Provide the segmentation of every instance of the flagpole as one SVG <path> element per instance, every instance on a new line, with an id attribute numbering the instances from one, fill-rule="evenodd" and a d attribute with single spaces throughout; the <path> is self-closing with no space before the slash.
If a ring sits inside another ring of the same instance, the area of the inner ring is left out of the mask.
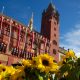
<path id="1" fill-rule="evenodd" d="M 2 25 L 4 17 L 2 15 L 1 20 L 1 25 L 0 25 L 1 27 L 0 32 L 0 36 L 2 32 Z M 2 8 L 1 14 L 3 14 L 4 9 L 4 5 Z"/>
<path id="2" fill-rule="evenodd" d="M 25 32 L 25 36 L 24 47 L 25 52 L 27 50 L 25 50 L 26 46 L 27 34 L 27 28 L 26 28 Z M 27 58 L 27 54 L 25 53 L 25 60 Z"/>

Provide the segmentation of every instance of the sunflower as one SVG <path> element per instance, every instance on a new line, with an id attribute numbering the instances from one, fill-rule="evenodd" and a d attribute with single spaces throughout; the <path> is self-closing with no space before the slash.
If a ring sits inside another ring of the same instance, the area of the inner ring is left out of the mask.
<path id="1" fill-rule="evenodd" d="M 14 66 L 7 66 L 6 72 L 10 74 L 11 75 L 16 74 L 14 73 L 18 70 L 12 67 Z"/>
<path id="2" fill-rule="evenodd" d="M 0 73 L 5 71 L 6 70 L 6 66 L 5 66 L 1 64 L 0 65 Z"/>
<path id="3" fill-rule="evenodd" d="M 36 68 L 38 63 L 38 58 L 36 57 L 32 57 L 31 64 L 32 69 L 33 67 Z"/>
<path id="4" fill-rule="evenodd" d="M 27 60 L 23 59 L 22 58 L 21 63 L 25 68 L 26 66 L 29 67 L 31 66 L 31 60 Z"/>
<path id="5" fill-rule="evenodd" d="M 10 80 L 16 80 L 21 77 L 24 76 L 25 76 L 24 70 L 24 66 L 20 66 L 22 67 L 18 67 L 17 69 L 13 67 L 13 69 L 11 66 L 10 70 L 12 70 L 11 77 L 10 75 Z M 15 77 L 15 75 L 16 75 L 16 76 Z"/>
<path id="6" fill-rule="evenodd" d="M 16 69 L 11 66 L 6 66 L 0 65 L 0 69 L 2 70 L 0 73 L 0 78 L 3 78 L 2 79 L 3 80 L 9 78 L 10 78 L 11 75 L 15 74 Z M 0 79 L 0 80 L 1 80 L 1 79 Z"/>
<path id="7" fill-rule="evenodd" d="M 19 69 L 18 68 L 15 72 L 15 74 L 11 75 L 10 80 L 16 80 L 21 77 L 25 76 L 25 74 L 23 70 Z"/>
<path id="8" fill-rule="evenodd" d="M 2 79 L 2 76 L 0 74 L 0 80 Z"/>
<path id="9" fill-rule="evenodd" d="M 75 58 L 76 57 L 74 51 L 73 50 L 69 50 L 66 54 L 67 57 L 71 57 Z"/>
<path id="10" fill-rule="evenodd" d="M 36 64 L 37 68 L 38 69 L 42 72 L 46 72 L 53 71 L 55 70 L 53 69 L 55 64 L 54 65 L 53 59 L 54 61 L 53 57 L 47 54 L 42 54 L 38 56 L 37 56 L 36 60 Z M 56 64 L 56 66 L 57 66 L 57 65 Z"/>
<path id="11" fill-rule="evenodd" d="M 66 59 L 69 58 L 65 55 L 63 55 L 62 58 L 62 60 L 58 62 L 58 65 L 61 66 L 65 64 L 66 63 Z"/>

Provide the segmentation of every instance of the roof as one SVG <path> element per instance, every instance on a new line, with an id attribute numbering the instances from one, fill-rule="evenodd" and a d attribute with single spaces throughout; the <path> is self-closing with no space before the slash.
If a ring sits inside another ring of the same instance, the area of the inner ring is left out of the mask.
<path id="1" fill-rule="evenodd" d="M 64 53 L 68 50 L 64 49 L 64 47 L 59 47 L 59 52 L 63 54 L 66 54 Z"/>
<path id="2" fill-rule="evenodd" d="M 17 23 L 23 26 L 24 27 L 28 28 L 28 26 L 23 24 L 20 22 L 10 17 L 0 13 L 0 16 L 3 16 L 9 19 L 11 19 Z M 33 31 L 40 35 L 44 37 L 44 36 L 39 33 L 39 32 L 34 29 L 33 30 Z"/>
<path id="3" fill-rule="evenodd" d="M 0 13 L 0 16 L 3 16 L 9 19 L 11 19 L 21 25 L 25 27 L 29 27 L 26 25 L 25 25 L 18 21 L 10 17 Z"/>

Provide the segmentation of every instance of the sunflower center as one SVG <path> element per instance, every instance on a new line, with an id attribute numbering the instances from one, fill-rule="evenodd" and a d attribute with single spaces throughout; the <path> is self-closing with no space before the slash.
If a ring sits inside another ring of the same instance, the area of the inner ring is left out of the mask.
<path id="1" fill-rule="evenodd" d="M 49 62 L 47 60 L 43 60 L 42 63 L 44 66 L 49 66 Z"/>
<path id="2" fill-rule="evenodd" d="M 4 68 L 1 70 L 5 71 L 7 69 Z"/>

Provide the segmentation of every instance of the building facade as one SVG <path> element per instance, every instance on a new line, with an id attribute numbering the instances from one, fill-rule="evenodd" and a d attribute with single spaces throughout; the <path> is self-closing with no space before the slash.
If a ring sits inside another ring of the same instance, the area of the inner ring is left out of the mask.
<path id="1" fill-rule="evenodd" d="M 41 33 L 39 33 L 36 31 L 31 29 L 32 23 L 33 25 L 32 20 L 29 25 L 30 26 L 26 26 L 15 20 L 2 14 L 0 14 L 0 62 L 6 65 L 11 65 L 11 64 L 16 62 L 23 58 L 27 59 L 31 59 L 34 55 L 35 56 L 42 54 L 47 53 L 53 56 L 54 56 L 56 61 L 59 61 L 59 56 L 58 52 L 59 48 L 59 16 L 58 11 L 57 11 L 52 3 L 50 3 L 48 7 L 42 14 L 41 31 Z"/>

